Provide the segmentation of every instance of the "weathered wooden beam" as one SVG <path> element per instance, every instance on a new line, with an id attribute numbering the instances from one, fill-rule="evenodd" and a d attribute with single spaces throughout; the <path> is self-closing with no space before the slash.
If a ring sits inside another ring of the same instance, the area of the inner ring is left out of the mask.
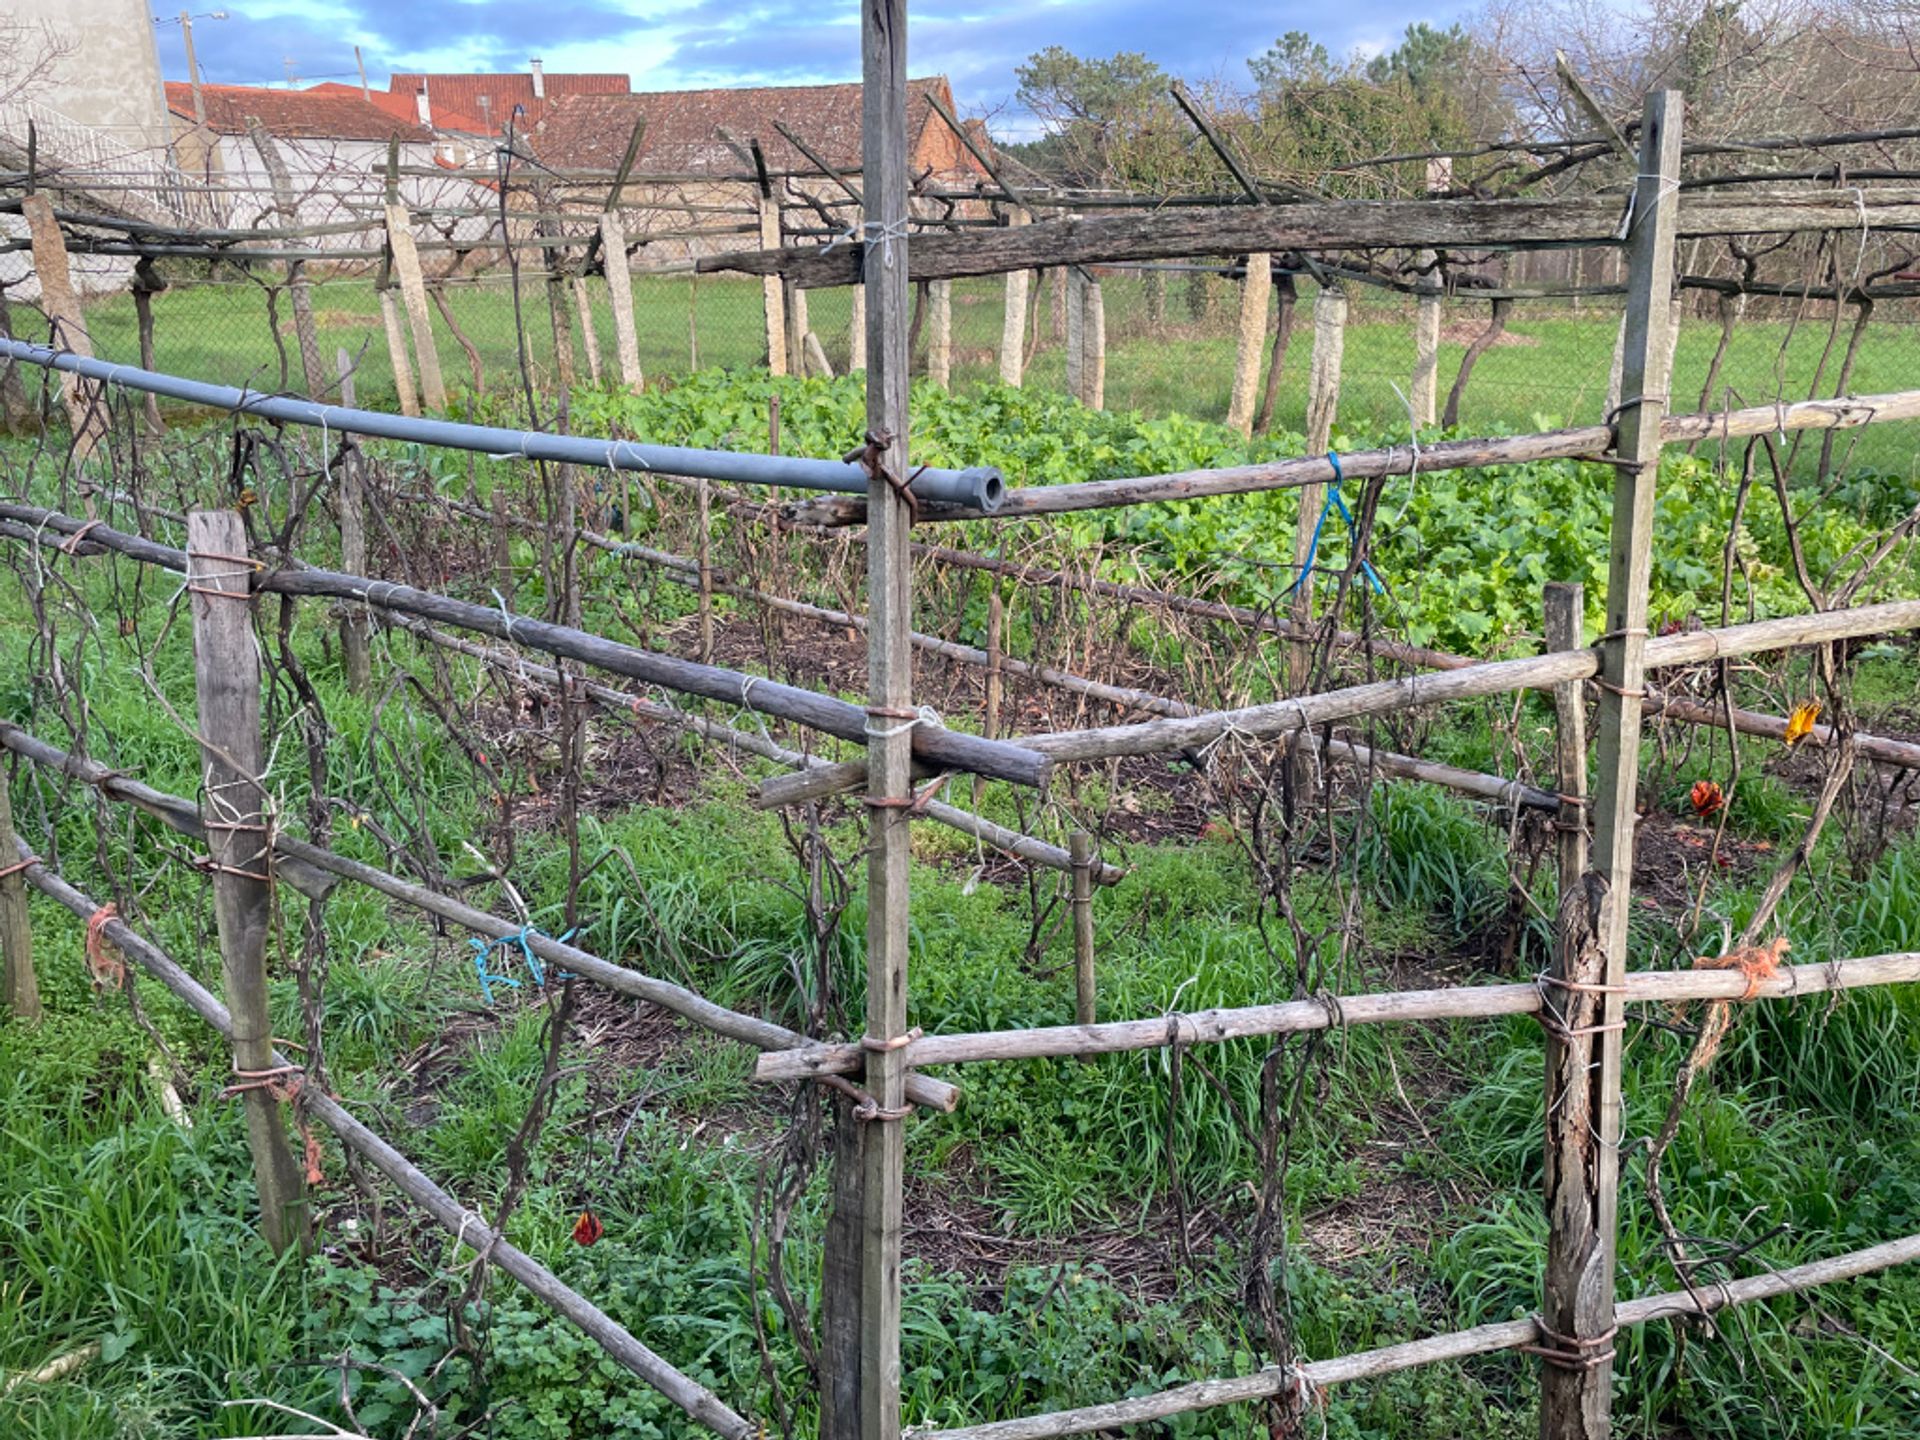
<path id="1" fill-rule="evenodd" d="M 1595 198 L 1333 201 L 1281 206 L 1240 206 L 1058 219 L 1023 227 L 915 236 L 911 280 L 998 274 L 1048 266 L 1292 251 L 1385 248 L 1554 248 L 1618 244 L 1624 198 Z M 1920 228 L 1920 189 L 1865 187 L 1847 191 L 1788 190 L 1728 196 L 1707 192 L 1679 196 L 1678 235 L 1683 238 L 1831 230 L 1854 231 Z M 788 276 L 805 288 L 851 284 L 859 272 L 862 242 L 825 249 L 742 252 L 703 257 L 696 264 L 701 271 Z"/>
<path id="2" fill-rule="evenodd" d="M 271 833 L 265 788 L 259 659 L 252 626 L 251 583 L 256 564 L 248 557 L 245 527 L 238 511 L 195 511 L 188 514 L 187 588 L 190 595 L 197 702 L 197 735 L 202 746 L 202 819 L 212 864 L 215 919 L 219 936 L 223 987 L 233 1018 L 232 1059 L 236 1086 L 241 1088 L 264 1236 L 275 1252 L 310 1245 L 311 1224 L 302 1172 L 292 1153 L 271 1081 L 276 1072 L 269 1011 L 266 954 L 273 909 Z"/>

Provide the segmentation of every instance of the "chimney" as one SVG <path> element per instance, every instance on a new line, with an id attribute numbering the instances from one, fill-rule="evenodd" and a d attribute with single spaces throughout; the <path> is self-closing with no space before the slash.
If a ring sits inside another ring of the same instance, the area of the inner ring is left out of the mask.
<path id="1" fill-rule="evenodd" d="M 533 94 L 535 99 L 545 99 L 545 91 L 543 61 L 537 57 L 530 60 L 530 66 Z"/>
<path id="2" fill-rule="evenodd" d="M 431 128 L 432 118 L 428 91 L 424 83 L 417 92 L 416 97 L 417 116 L 421 125 Z"/>
<path id="3" fill-rule="evenodd" d="M 493 133 L 491 113 L 491 97 L 485 93 L 480 93 L 477 97 L 478 111 L 485 133 L 489 134 Z"/>

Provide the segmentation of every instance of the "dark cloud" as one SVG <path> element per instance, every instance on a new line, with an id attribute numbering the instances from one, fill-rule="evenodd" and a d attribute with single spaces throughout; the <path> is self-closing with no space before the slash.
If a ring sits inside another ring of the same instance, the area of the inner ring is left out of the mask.
<path id="1" fill-rule="evenodd" d="M 841 3 L 828 18 L 791 4 L 701 0 L 674 9 L 651 7 L 645 19 L 604 4 L 447 0 L 345 0 L 353 21 L 284 14 L 250 18 L 244 0 L 235 0 L 228 21 L 199 21 L 194 32 L 205 79 L 215 83 L 269 83 L 283 79 L 283 56 L 304 80 L 353 77 L 353 39 L 360 36 L 374 85 L 383 87 L 389 70 L 417 68 L 457 50 L 480 69 L 523 69 L 528 57 L 566 46 L 569 66 L 617 71 L 650 65 L 634 78 L 642 89 L 707 84 L 792 83 L 853 78 L 858 68 L 857 6 Z M 1465 7 L 1455 2 L 1416 12 L 1384 0 L 1354 0 L 1331 15 L 1219 3 L 1181 4 L 1158 0 L 1099 0 L 1041 5 L 1008 0 L 923 0 L 913 8 L 910 64 L 915 73 L 946 73 L 969 111 L 1004 109 L 1013 97 L 1015 67 L 1031 53 L 1055 44 L 1089 56 L 1139 49 L 1176 74 L 1246 81 L 1245 62 L 1288 28 L 1307 29 L 1337 53 L 1394 37 L 1414 20 L 1446 21 Z M 185 75 L 179 26 L 158 26 L 163 65 L 170 79 Z"/>

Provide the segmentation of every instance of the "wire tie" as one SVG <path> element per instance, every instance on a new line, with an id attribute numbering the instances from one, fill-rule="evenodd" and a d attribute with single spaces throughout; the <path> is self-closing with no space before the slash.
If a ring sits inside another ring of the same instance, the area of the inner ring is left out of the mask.
<path id="1" fill-rule="evenodd" d="M 905 1048 L 924 1035 L 921 1027 L 914 1027 L 899 1035 L 887 1039 L 864 1034 L 860 1041 L 861 1048 L 869 1053 L 882 1054 L 891 1053 Z"/>
<path id="2" fill-rule="evenodd" d="M 26 858 L 17 861 L 0 869 L 0 879 L 4 879 L 24 871 L 34 866 L 44 863 L 39 855 L 31 855 Z"/>

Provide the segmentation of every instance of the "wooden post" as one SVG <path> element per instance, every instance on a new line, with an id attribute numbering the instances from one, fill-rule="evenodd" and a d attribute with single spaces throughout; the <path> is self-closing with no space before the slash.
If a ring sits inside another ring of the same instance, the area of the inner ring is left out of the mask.
<path id="1" fill-rule="evenodd" d="M 940 279 L 929 283 L 929 338 L 927 372 L 930 380 L 939 389 L 950 390 L 951 377 L 952 339 L 951 335 L 952 315 L 951 300 L 952 280 Z"/>
<path id="2" fill-rule="evenodd" d="M 1069 849 L 1072 862 L 1072 905 L 1074 928 L 1076 1024 L 1089 1025 L 1096 1022 L 1096 987 L 1092 901 L 1094 853 L 1092 838 L 1087 832 L 1075 830 L 1069 837 Z"/>
<path id="3" fill-rule="evenodd" d="M 1595 1142 L 1594 1025 L 1598 1020 L 1606 957 L 1594 938 L 1591 898 L 1586 885 L 1587 847 L 1587 770 L 1584 686 L 1576 681 L 1553 687 L 1556 712 L 1556 788 L 1564 798 L 1556 816 L 1560 922 L 1545 984 L 1543 1012 L 1550 1020 L 1545 1063 L 1545 1206 L 1549 1220 L 1541 1320 L 1551 1331 L 1566 1336 L 1593 1332 L 1593 1303 L 1583 1304 L 1582 1292 L 1598 1283 L 1599 1248 L 1592 1197 L 1585 1187 L 1593 1173 Z M 1544 1440 L 1580 1440 L 1607 1433 L 1605 1409 L 1594 1414 L 1591 1403 L 1600 1396 L 1570 1364 L 1542 1364 L 1541 1432 Z M 1548 583 L 1542 598 L 1547 649 L 1578 648 L 1582 642 L 1585 598 L 1580 584 Z"/>
<path id="4" fill-rule="evenodd" d="M 713 597 L 713 578 L 711 560 L 711 510 L 710 481 L 701 477 L 696 486 L 698 536 L 697 564 L 699 619 L 699 658 L 702 664 L 711 663 L 714 641 Z"/>
<path id="5" fill-rule="evenodd" d="M 20 867 L 8 777 L 0 772 L 0 866 L 10 871 L 0 878 L 0 960 L 4 965 L 4 987 L 0 989 L 0 999 L 13 1019 L 32 1023 L 41 1019 L 42 1009 L 32 955 L 31 934 L 25 884 Z"/>
<path id="6" fill-rule="evenodd" d="M 1308 453 L 1326 452 L 1336 414 L 1340 386 L 1348 305 L 1345 293 L 1330 283 L 1321 287 L 1314 304 L 1314 342 L 1310 365 L 1306 414 Z M 1302 628 L 1311 622 L 1314 579 L 1308 564 L 1315 559 L 1312 540 L 1325 500 L 1324 486 L 1317 484 L 1301 487 L 1293 560 L 1298 581 L 1291 604 L 1291 618 Z M 1305 685 L 1310 657 L 1308 647 L 1292 646 L 1289 653 L 1289 677 L 1295 694 Z"/>
<path id="7" fill-rule="evenodd" d="M 808 298 L 805 290 L 786 282 L 784 301 L 788 327 L 788 355 L 791 372 L 802 377 L 808 373 L 806 338 L 811 332 Z"/>
<path id="8" fill-rule="evenodd" d="M 1569 1214 L 1554 1215 L 1559 1231 L 1548 1279 L 1562 1283 L 1548 1302 L 1571 1310 L 1557 1329 L 1570 1340 L 1565 1361 L 1549 1360 L 1541 1423 L 1544 1440 L 1602 1440 L 1610 1434 L 1611 1344 L 1615 1292 L 1624 1003 L 1628 950 L 1653 514 L 1672 327 L 1676 221 L 1683 106 L 1678 91 L 1659 91 L 1646 97 L 1632 222 L 1621 413 L 1615 453 L 1628 464 L 1616 469 L 1606 628 L 1598 643 L 1601 665 L 1593 829 L 1593 869 L 1583 883 L 1585 916 L 1565 915 L 1557 951 L 1601 976 L 1598 1012 L 1590 1039 L 1593 1056 L 1578 1074 L 1591 1099 L 1592 1140 L 1567 1156 L 1582 1166 L 1579 1175 L 1557 1172 L 1549 1178 Z"/>
<path id="9" fill-rule="evenodd" d="M 248 1086 L 243 1095 L 265 1238 L 276 1252 L 310 1239 L 302 1173 L 289 1147 L 278 1102 L 260 1080 L 272 1078 L 274 1063 L 269 1014 L 266 957 L 273 903 L 269 871 L 271 856 L 264 806 L 260 666 L 251 620 L 251 568 L 243 523 L 238 511 L 192 511 L 188 515 L 188 572 L 202 764 L 202 811 L 213 868 L 213 885 L 225 998 L 233 1019 L 232 1054 L 237 1083 Z"/>
<path id="10" fill-rule="evenodd" d="M 577 380 L 571 318 L 568 312 L 566 263 L 557 250 L 548 250 L 544 252 L 546 270 L 545 287 L 554 354 L 554 365 L 557 382 L 563 391 L 571 391 Z M 536 224 L 536 233 L 551 238 L 558 232 L 552 222 L 542 221 Z"/>
<path id="11" fill-rule="evenodd" d="M 763 300 L 768 367 L 772 375 L 788 374 L 787 333 L 782 283 L 777 274 L 763 278 Z M 778 198 L 767 188 L 756 192 L 760 243 L 763 249 L 779 249 L 782 244 Z"/>
<path id="12" fill-rule="evenodd" d="M 1314 340 L 1308 386 L 1306 421 L 1307 452 L 1319 455 L 1327 450 L 1337 412 L 1343 362 L 1345 331 L 1348 313 L 1347 296 L 1335 285 L 1329 284 L 1322 287 L 1314 303 Z"/>
<path id="13" fill-rule="evenodd" d="M 861 1440 L 862 1351 L 863 1341 L 861 1323 L 865 1146 L 869 1125 L 856 1118 L 852 1099 L 836 1095 L 830 1104 L 833 1116 L 832 1191 L 823 1248 L 819 1440 Z"/>
<path id="14" fill-rule="evenodd" d="M 406 207 L 390 202 L 385 208 L 386 233 L 394 270 L 399 279 L 420 376 L 422 397 L 428 410 L 442 411 L 446 406 L 446 393 L 429 313 L 423 273 L 415 240 L 411 233 Z"/>
<path id="15" fill-rule="evenodd" d="M 587 279 L 584 274 L 577 273 L 572 276 L 572 290 L 574 307 L 582 332 L 582 342 L 591 382 L 597 388 L 603 383 L 601 358 Z"/>
<path id="16" fill-rule="evenodd" d="M 1291 341 L 1297 297 L 1296 282 L 1293 273 L 1282 273 L 1275 283 L 1276 297 L 1273 337 L 1261 402 L 1253 424 L 1253 433 L 1260 435 L 1268 433 L 1272 422 L 1278 391 Z"/>
<path id="17" fill-rule="evenodd" d="M 1050 333 L 1056 344 L 1067 339 L 1070 310 L 1068 299 L 1071 266 L 1058 266 L 1051 269 L 1051 282 L 1049 289 Z"/>
<path id="18" fill-rule="evenodd" d="M 1003 651 L 1004 607 L 999 585 L 996 580 L 988 594 L 987 653 L 983 731 L 987 738 L 998 738 L 1002 700 L 1003 678 L 1002 657 Z"/>
<path id="19" fill-rule="evenodd" d="M 900 1346 L 905 1096 L 908 999 L 910 822 L 912 697 L 910 507 L 889 477 L 904 482 L 908 474 L 909 360 L 908 169 L 906 105 L 907 0 L 868 0 L 863 7 L 863 187 L 868 216 L 878 221 L 882 239 L 863 248 L 863 280 L 867 296 L 867 429 L 882 442 L 868 492 L 869 699 L 868 794 L 872 801 L 868 858 L 866 1088 L 877 1108 L 864 1137 L 861 1405 L 862 1440 L 900 1440 Z"/>
<path id="20" fill-rule="evenodd" d="M 1267 333 L 1267 318 L 1272 292 L 1271 257 L 1263 252 L 1248 255 L 1242 289 L 1238 346 L 1235 369 L 1226 424 L 1246 436 L 1251 436 L 1255 406 Z"/>
<path id="21" fill-rule="evenodd" d="M 1030 272 L 1023 269 L 1008 272 L 1004 281 L 1005 296 L 1002 333 L 999 350 L 999 373 L 1002 384 L 1019 387 L 1023 380 L 1030 283 Z M 1009 216 L 1009 223 L 1014 226 L 1030 223 L 1025 210 L 1017 210 Z"/>
<path id="22" fill-rule="evenodd" d="M 336 502 L 343 570 L 352 575 L 367 575 L 363 484 L 358 450 L 347 454 L 341 469 Z M 368 618 L 364 607 L 348 602 L 343 610 L 341 624 L 343 664 L 349 690 L 356 695 L 366 695 L 370 687 L 370 661 L 368 643 Z M 349 407 L 355 406 L 354 364 L 349 353 L 343 346 L 335 352 L 341 405 Z"/>
<path id="23" fill-rule="evenodd" d="M 10 359 L 0 359 L 0 434 L 24 434 L 39 428 L 39 415 L 35 404 L 30 400 L 21 377 L 21 365 Z M 0 333 L 18 337 L 20 333 L 14 326 L 12 312 L 4 291 L 0 288 Z"/>
<path id="24" fill-rule="evenodd" d="M 1423 279 L 1432 292 L 1424 291 L 1418 296 L 1415 326 L 1415 360 L 1409 395 L 1415 429 L 1429 427 L 1436 422 L 1438 345 L 1443 314 L 1438 275 L 1430 270 Z M 1450 189 L 1453 181 L 1453 160 L 1445 157 L 1427 163 L 1426 188 L 1430 195 Z M 1419 252 L 1422 266 L 1433 266 L 1436 256 L 1432 250 Z"/>
<path id="25" fill-rule="evenodd" d="M 376 290 L 400 407 L 403 415 L 416 416 L 421 412 L 405 331 L 390 283 L 377 285 Z"/>
<path id="26" fill-rule="evenodd" d="M 141 368 L 156 370 L 152 296 L 166 289 L 168 283 L 154 269 L 152 256 L 143 256 L 136 264 L 133 277 L 132 293 L 136 316 L 137 337 Z M 150 435 L 160 435 L 164 429 L 157 396 L 147 392 L 142 398 L 144 426 Z"/>
<path id="27" fill-rule="evenodd" d="M 1085 272 L 1078 266 L 1063 267 L 1065 303 L 1065 375 L 1067 391 L 1078 403 L 1087 404 L 1085 324 L 1087 309 L 1085 293 Z"/>
<path id="28" fill-rule="evenodd" d="M 1104 385 L 1106 369 L 1105 319 L 1103 291 L 1099 281 L 1089 276 L 1084 292 L 1085 316 L 1083 324 L 1083 340 L 1086 351 L 1083 361 L 1083 372 L 1087 393 L 1086 405 L 1095 410 L 1104 409 Z"/>
<path id="29" fill-rule="evenodd" d="M 288 276 L 290 297 L 299 356 L 309 398 L 323 402 L 329 387 L 313 312 L 311 297 L 302 260 L 288 260 Z M 267 172 L 277 211 L 285 229 L 299 226 L 297 202 L 287 168 L 270 135 L 256 117 L 249 117 L 247 123 L 249 136 Z M 287 241 L 287 248 L 296 248 L 299 242 Z"/>
<path id="30" fill-rule="evenodd" d="M 865 371 L 868 366 L 868 339 L 867 294 L 864 284 L 851 287 L 848 374 Z"/>
<path id="31" fill-rule="evenodd" d="M 644 378 L 639 356 L 630 271 L 621 221 L 617 213 L 607 210 L 600 218 L 604 274 L 609 293 L 616 341 L 617 360 L 622 383 L 636 394 L 643 390 Z"/>
<path id="32" fill-rule="evenodd" d="M 90 357 L 94 354 L 82 311 L 73 287 L 67 248 L 52 206 L 46 195 L 34 193 L 22 197 L 22 213 L 28 224 L 34 271 L 40 283 L 40 306 L 53 326 L 53 346 Z M 72 430 L 75 459 L 84 461 L 107 436 L 108 420 L 103 386 L 67 375 L 60 386 Z"/>

